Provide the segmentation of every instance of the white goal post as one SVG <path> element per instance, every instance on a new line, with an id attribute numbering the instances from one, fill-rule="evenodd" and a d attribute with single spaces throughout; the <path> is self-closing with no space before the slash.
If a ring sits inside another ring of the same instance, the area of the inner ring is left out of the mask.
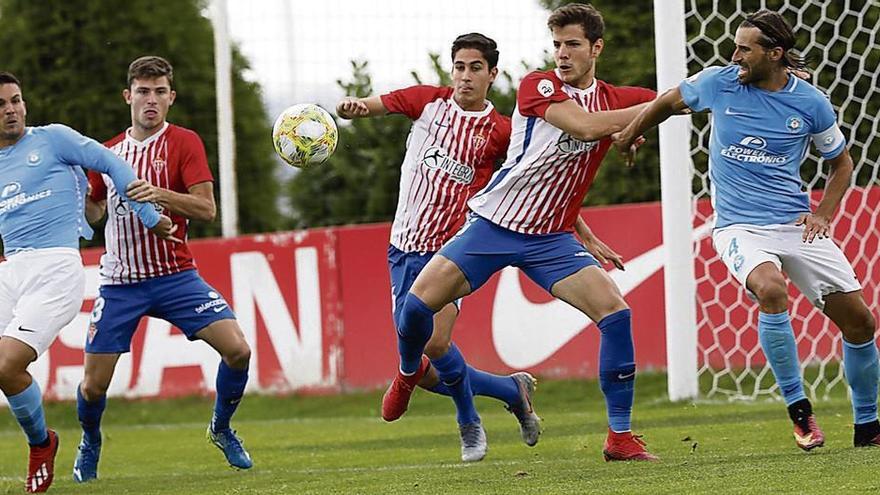
<path id="1" fill-rule="evenodd" d="M 855 163 L 853 181 L 834 222 L 834 237 L 849 258 L 863 284 L 864 297 L 876 316 L 880 305 L 880 144 L 880 2 L 866 0 L 654 0 L 658 89 L 662 91 L 707 66 L 729 64 L 735 29 L 746 14 L 765 7 L 782 13 L 795 28 L 798 52 L 805 55 L 813 75 L 811 83 L 827 93 L 836 111 Z M 708 201 L 709 181 L 706 166 L 710 127 L 707 115 L 672 118 L 660 127 L 663 236 L 666 253 L 665 278 L 668 384 L 669 399 L 677 400 L 697 397 L 739 399 L 779 396 L 775 382 L 757 341 L 757 308 L 722 265 L 708 238 L 713 219 Z M 805 389 L 812 399 L 826 398 L 835 387 L 843 387 L 840 332 L 793 287 L 790 310 L 805 378 Z M 801 171 L 805 188 L 814 190 L 814 208 L 827 176 L 821 160 L 812 152 Z"/>

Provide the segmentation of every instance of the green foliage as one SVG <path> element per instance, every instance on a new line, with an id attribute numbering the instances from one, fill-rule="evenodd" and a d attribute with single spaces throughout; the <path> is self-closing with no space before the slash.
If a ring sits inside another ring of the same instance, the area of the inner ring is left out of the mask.
<path id="1" fill-rule="evenodd" d="M 129 109 L 122 99 L 128 65 L 134 58 L 147 54 L 163 55 L 175 65 L 175 87 L 177 99 L 169 115 L 169 121 L 197 131 L 204 140 L 215 179 L 215 192 L 218 196 L 215 80 L 213 66 L 213 35 L 210 21 L 201 15 L 207 4 L 201 0 L 163 0 L 121 3 L 110 0 L 51 0 L 36 2 L 25 0 L 0 0 L 0 17 L 4 26 L 0 33 L 0 46 L 4 47 L 2 69 L 16 73 L 22 81 L 31 125 L 62 122 L 97 140 L 107 140 L 131 125 Z M 237 138 L 238 195 L 241 230 L 248 233 L 280 228 L 281 220 L 276 204 L 278 190 L 271 150 L 269 121 L 261 102 L 259 86 L 242 78 L 248 64 L 236 50 L 233 60 L 233 80 L 235 127 Z M 193 222 L 190 233 L 195 236 L 219 234 L 220 223 Z"/>

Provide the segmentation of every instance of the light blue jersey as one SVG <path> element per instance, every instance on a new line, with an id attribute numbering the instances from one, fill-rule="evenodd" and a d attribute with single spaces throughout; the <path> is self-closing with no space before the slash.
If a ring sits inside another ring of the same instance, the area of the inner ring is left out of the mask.
<path id="1" fill-rule="evenodd" d="M 845 148 L 845 138 L 836 123 L 836 116 L 828 97 L 808 83 L 792 75 L 782 90 L 773 92 L 740 83 L 737 77 L 739 66 L 708 68 L 682 82 L 679 87 L 685 103 L 693 111 L 711 110 L 712 114 L 709 165 L 713 204 L 716 212 L 716 228 L 737 224 L 763 225 L 786 224 L 796 220 L 800 214 L 811 212 L 808 193 L 803 189 L 800 172 L 811 138 L 824 159 L 836 158 Z"/>
<path id="2" fill-rule="evenodd" d="M 101 144 L 63 125 L 54 124 L 42 127 L 27 127 L 24 136 L 13 145 L 0 148 L 0 233 L 4 246 L 4 255 L 9 255 L 24 250 L 60 247 L 79 248 L 79 237 L 91 239 L 93 232 L 84 218 L 84 200 L 88 183 L 81 166 L 111 176 L 117 191 L 124 192 L 128 184 L 137 178 L 130 166 Z M 147 228 L 155 226 L 159 220 L 159 214 L 152 204 L 129 202 Z"/>

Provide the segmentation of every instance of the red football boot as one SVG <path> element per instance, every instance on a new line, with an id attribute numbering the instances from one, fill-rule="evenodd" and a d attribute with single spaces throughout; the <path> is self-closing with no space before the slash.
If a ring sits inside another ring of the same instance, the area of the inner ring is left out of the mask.
<path id="1" fill-rule="evenodd" d="M 33 493 L 46 492 L 50 486 L 54 478 L 54 463 L 59 444 L 59 439 L 57 433 L 52 430 L 48 430 L 49 440 L 49 444 L 45 447 L 37 447 L 31 446 L 30 450 L 28 472 L 25 489 L 29 493 Z"/>
<path id="2" fill-rule="evenodd" d="M 649 452 L 645 449 L 646 444 L 639 436 L 634 435 L 630 432 L 616 433 L 609 429 L 607 437 L 604 446 L 603 453 L 606 461 L 656 461 L 660 459 Z"/>
<path id="3" fill-rule="evenodd" d="M 807 416 L 807 422 L 809 429 L 806 431 L 797 424 L 794 424 L 794 431 L 793 433 L 797 446 L 805 451 L 809 451 L 815 448 L 822 447 L 824 444 L 824 434 L 817 424 L 814 415 Z"/>
<path id="4" fill-rule="evenodd" d="M 382 416 L 384 420 L 389 422 L 397 420 L 406 412 L 410 398 L 419 381 L 424 377 L 428 370 L 430 365 L 430 360 L 424 355 L 422 355 L 421 362 L 418 370 L 412 376 L 406 376 L 398 372 L 388 389 L 383 396 L 382 405 Z"/>

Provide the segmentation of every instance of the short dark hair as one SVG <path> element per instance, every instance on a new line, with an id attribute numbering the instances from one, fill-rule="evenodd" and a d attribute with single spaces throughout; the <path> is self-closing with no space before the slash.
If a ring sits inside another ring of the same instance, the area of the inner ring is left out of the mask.
<path id="1" fill-rule="evenodd" d="M 603 18 L 600 12 L 590 4 L 572 3 L 558 8 L 552 12 L 547 23 L 549 29 L 560 28 L 576 24 L 581 26 L 585 36 L 591 43 L 595 43 L 599 39 L 603 38 L 605 26 Z"/>
<path id="2" fill-rule="evenodd" d="M 9 84 L 16 84 L 21 90 L 21 84 L 19 79 L 13 74 L 9 72 L 4 71 L 0 71 L 0 85 Z"/>
<path id="3" fill-rule="evenodd" d="M 458 51 L 462 49 L 475 49 L 479 51 L 488 63 L 489 69 L 496 68 L 499 56 L 499 52 L 495 41 L 480 33 L 469 33 L 458 36 L 454 41 L 452 45 L 451 54 L 453 62 Z"/>
<path id="4" fill-rule="evenodd" d="M 793 28 L 780 13 L 764 9 L 747 15 L 739 27 L 755 27 L 762 33 L 757 43 L 767 50 L 778 47 L 783 48 L 783 56 L 782 61 L 783 65 L 793 68 L 804 68 L 804 59 L 794 52 L 795 38 Z"/>
<path id="5" fill-rule="evenodd" d="M 168 78 L 169 85 L 173 85 L 173 67 L 164 57 L 150 55 L 140 57 L 131 62 L 128 69 L 128 85 L 130 86 L 135 79 L 154 79 L 164 76 Z"/>

